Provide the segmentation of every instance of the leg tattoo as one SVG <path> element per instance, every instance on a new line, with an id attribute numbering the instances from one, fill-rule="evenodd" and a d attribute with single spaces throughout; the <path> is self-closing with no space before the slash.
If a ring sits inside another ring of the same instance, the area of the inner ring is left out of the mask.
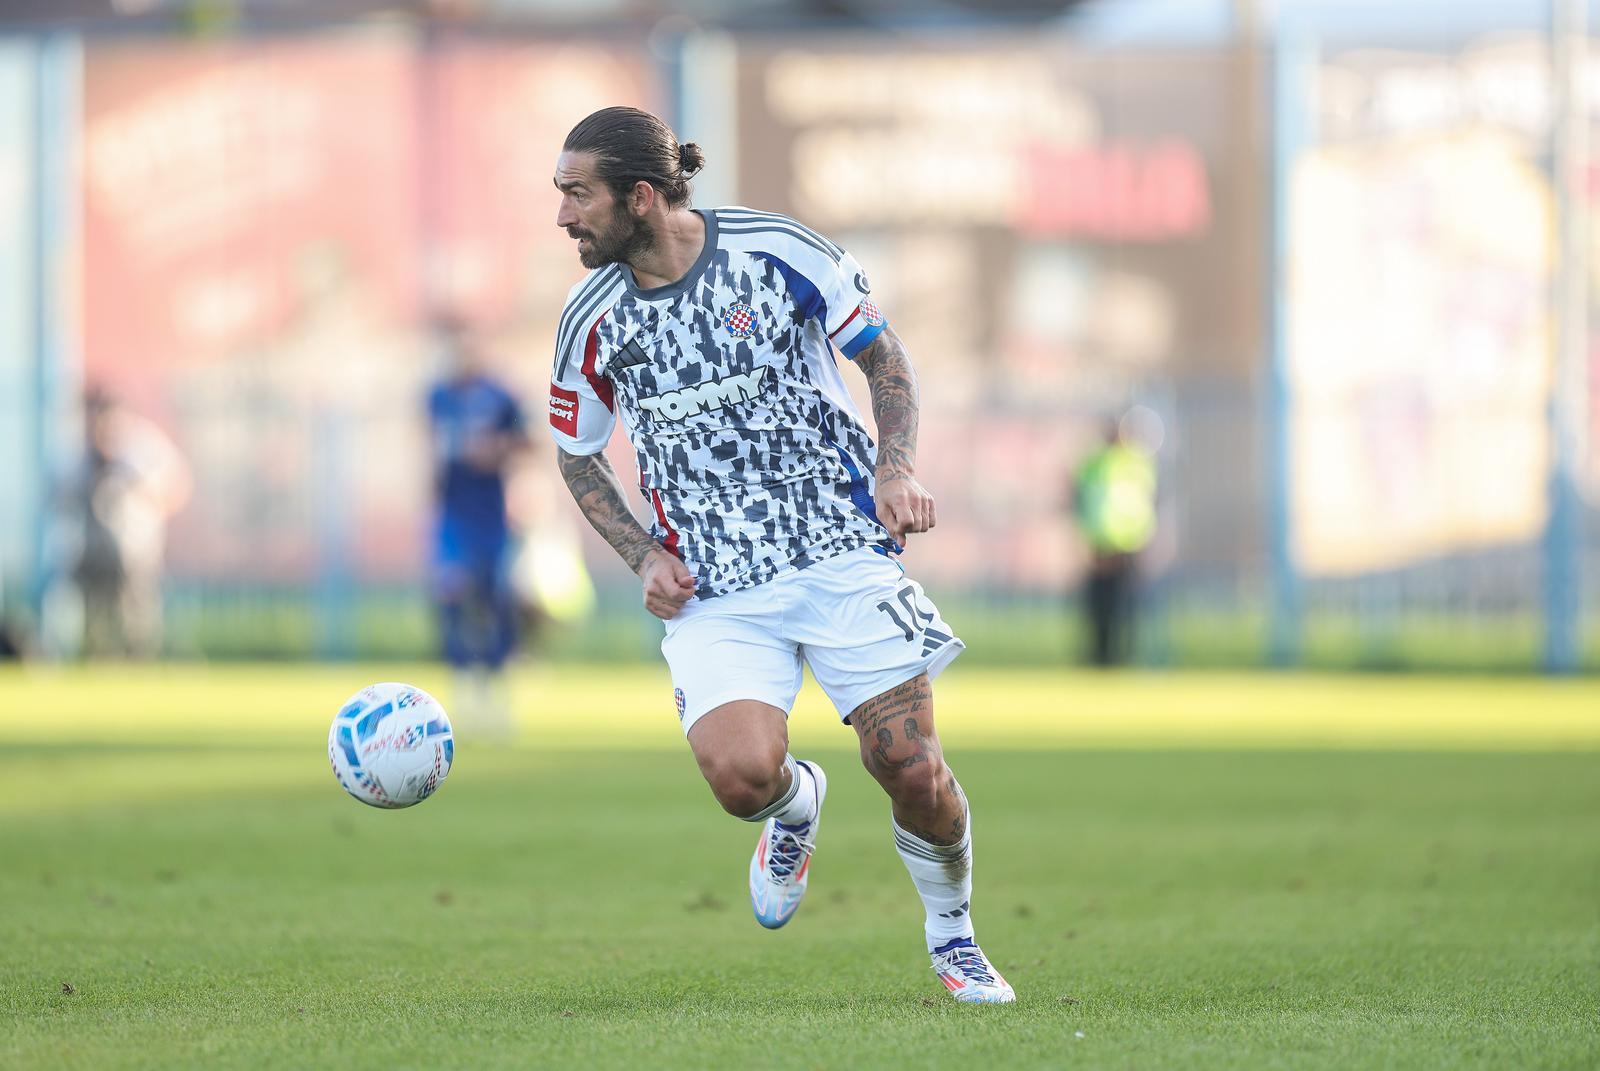
<path id="1" fill-rule="evenodd" d="M 891 797 L 895 819 L 903 830 L 933 845 L 960 844 L 967 832 L 966 801 L 952 773 L 946 768 L 933 721 L 931 685 L 925 675 L 920 675 L 858 706 L 849 719 L 861 738 L 863 763 Z"/>

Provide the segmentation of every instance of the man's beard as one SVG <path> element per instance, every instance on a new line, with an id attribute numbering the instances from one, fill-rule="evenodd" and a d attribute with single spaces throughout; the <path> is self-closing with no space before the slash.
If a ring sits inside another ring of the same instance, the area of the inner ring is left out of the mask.
<path id="1" fill-rule="evenodd" d="M 587 249 L 580 249 L 580 263 L 586 268 L 591 270 L 616 262 L 631 262 L 638 256 L 652 249 L 655 244 L 655 235 L 649 224 L 628 212 L 625 206 L 619 204 L 614 211 L 611 224 L 603 233 L 579 232 L 576 236 L 588 239 Z"/>

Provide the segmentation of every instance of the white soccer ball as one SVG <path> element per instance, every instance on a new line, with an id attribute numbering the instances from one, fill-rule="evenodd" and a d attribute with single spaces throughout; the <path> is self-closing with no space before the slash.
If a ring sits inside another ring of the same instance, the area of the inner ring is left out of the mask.
<path id="1" fill-rule="evenodd" d="M 412 806 L 433 794 L 446 777 L 453 761 L 453 731 L 445 710 L 431 695 L 413 686 L 393 681 L 368 686 L 351 697 L 334 717 L 329 736 L 329 759 L 338 782 L 354 798 L 371 806 L 390 809 Z"/>

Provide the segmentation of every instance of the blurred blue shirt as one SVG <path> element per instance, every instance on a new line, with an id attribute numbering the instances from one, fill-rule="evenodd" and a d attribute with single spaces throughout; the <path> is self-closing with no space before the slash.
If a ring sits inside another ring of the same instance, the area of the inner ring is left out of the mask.
<path id="1" fill-rule="evenodd" d="M 472 458 L 495 435 L 508 434 L 519 437 L 525 434 L 523 415 L 515 399 L 506 388 L 488 377 L 478 375 L 467 378 L 448 380 L 435 385 L 429 393 L 428 408 L 432 437 L 441 541 L 463 549 L 470 547 L 493 552 L 504 542 L 507 532 L 504 471 L 503 460 L 486 468 Z"/>

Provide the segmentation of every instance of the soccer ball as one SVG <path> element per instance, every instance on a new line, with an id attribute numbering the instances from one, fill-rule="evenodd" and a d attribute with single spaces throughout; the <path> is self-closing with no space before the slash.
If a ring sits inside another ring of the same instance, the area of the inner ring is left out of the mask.
<path id="1" fill-rule="evenodd" d="M 431 695 L 411 685 L 389 682 L 367 686 L 349 699 L 334 717 L 328 738 L 329 759 L 339 784 L 354 798 L 374 807 L 395 809 L 412 806 L 432 795 L 448 774 L 453 758 L 453 730 L 444 709 Z"/>

